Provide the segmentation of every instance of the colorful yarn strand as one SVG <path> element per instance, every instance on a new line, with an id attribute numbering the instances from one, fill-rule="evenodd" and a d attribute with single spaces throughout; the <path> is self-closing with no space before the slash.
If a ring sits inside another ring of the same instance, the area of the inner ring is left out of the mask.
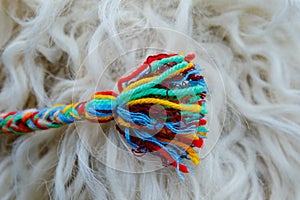
<path id="1" fill-rule="evenodd" d="M 84 120 L 88 120 L 92 122 L 104 123 L 113 120 L 112 106 L 115 106 L 117 94 L 108 90 L 107 91 L 95 93 L 89 101 L 66 105 L 58 104 L 51 107 L 44 108 L 40 110 L 34 109 L 29 109 L 24 111 L 18 112 L 10 112 L 6 114 L 0 114 L 0 133 L 13 133 L 22 135 L 22 134 L 38 130 L 43 130 L 51 128 L 57 128 L 67 124 L 73 123 L 77 121 Z"/>
<path id="2" fill-rule="evenodd" d="M 60 104 L 39 110 L 35 109 L 31 109 L 19 112 L 12 112 L 4 114 L 0 114 L 0 133 L 9 133 L 22 134 L 34 131 L 60 127 L 63 125 L 73 123 L 77 121 L 84 120 L 99 123 L 103 123 L 115 120 L 117 130 L 133 148 L 134 155 L 142 155 L 148 153 L 159 156 L 164 165 L 172 165 L 177 169 L 178 175 L 182 178 L 181 172 L 187 173 L 192 171 L 186 162 L 189 160 L 196 165 L 200 163 L 200 159 L 195 147 L 201 148 L 207 135 L 206 122 L 204 118 L 207 113 L 206 103 L 205 99 L 207 91 L 207 86 L 198 66 L 190 61 L 196 57 L 192 54 L 186 56 L 175 54 L 159 54 L 157 55 L 149 56 L 140 67 L 128 76 L 119 79 L 118 84 L 119 95 L 111 91 L 104 91 L 96 93 L 88 101 L 65 105 Z"/>

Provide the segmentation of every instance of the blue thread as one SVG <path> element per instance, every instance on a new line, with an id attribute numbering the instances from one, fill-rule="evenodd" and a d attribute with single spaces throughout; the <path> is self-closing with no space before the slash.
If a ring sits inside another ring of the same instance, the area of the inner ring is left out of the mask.
<path id="1" fill-rule="evenodd" d="M 132 146 L 137 149 L 138 147 L 138 145 L 134 144 L 136 143 L 131 142 L 130 138 L 129 129 L 127 128 L 126 127 L 124 131 L 125 135 L 126 141 Z"/>

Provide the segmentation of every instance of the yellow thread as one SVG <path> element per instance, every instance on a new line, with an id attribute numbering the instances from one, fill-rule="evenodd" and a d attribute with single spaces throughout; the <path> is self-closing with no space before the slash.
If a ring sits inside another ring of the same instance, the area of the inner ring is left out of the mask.
<path id="1" fill-rule="evenodd" d="M 200 159 L 196 151 L 191 147 L 190 147 L 186 150 L 189 155 L 192 162 L 196 165 L 198 165 L 200 163 Z"/>
<path id="2" fill-rule="evenodd" d="M 183 150 L 186 151 L 189 147 L 190 146 L 182 142 L 175 140 L 166 139 L 166 138 L 157 137 L 157 139 L 161 141 L 170 143 L 174 144 L 179 147 Z"/>
<path id="3" fill-rule="evenodd" d="M 153 76 L 155 77 L 150 77 L 139 80 L 133 83 L 126 87 L 123 91 L 126 91 L 134 88 L 138 86 L 152 81 L 159 76 Z M 174 72 L 174 73 L 169 75 L 167 78 L 169 78 L 175 76 L 188 69 L 189 68 L 190 68 L 194 65 L 191 61 L 186 67 Z"/>
<path id="4" fill-rule="evenodd" d="M 86 111 L 85 116 L 86 118 L 90 120 L 91 119 L 95 119 L 97 117 L 90 116 Z"/>
<path id="5" fill-rule="evenodd" d="M 78 103 L 72 104 L 74 109 L 76 109 L 76 107 L 80 104 L 82 103 L 80 102 L 76 102 Z"/>
<path id="6" fill-rule="evenodd" d="M 77 119 L 81 119 L 81 118 L 77 116 L 73 113 L 69 112 L 71 113 L 68 114 Z"/>
<path id="7" fill-rule="evenodd" d="M 207 136 L 207 132 L 198 132 L 196 133 L 202 136 Z"/>
<path id="8" fill-rule="evenodd" d="M 113 116 L 101 117 L 97 117 L 91 116 L 87 113 L 85 113 L 85 117 L 89 120 L 102 121 L 108 121 L 113 119 Z"/>
<path id="9" fill-rule="evenodd" d="M 132 89 L 140 85 L 150 82 L 156 78 L 158 76 L 156 76 L 152 77 L 144 78 L 133 83 L 128 86 L 124 89 L 123 90 L 124 92 L 128 90 Z"/>
<path id="10" fill-rule="evenodd" d="M 199 137 L 195 134 L 181 134 L 179 135 L 177 134 L 178 137 L 175 136 L 175 138 L 179 140 L 180 142 L 181 138 L 184 139 L 192 141 L 195 140 L 199 139 Z"/>
<path id="11" fill-rule="evenodd" d="M 114 100 L 117 98 L 111 95 L 96 94 L 91 97 L 94 99 L 110 99 Z"/>
<path id="12" fill-rule="evenodd" d="M 63 115 L 70 107 L 72 107 L 73 104 L 70 104 L 66 105 L 66 106 L 62 111 Z"/>
<path id="13" fill-rule="evenodd" d="M 72 112 L 68 113 L 73 117 L 79 120 L 83 118 L 80 117 L 80 115 L 76 115 Z M 74 104 L 71 104 L 74 110 L 76 110 L 76 107 L 81 103 L 79 102 L 78 102 Z"/>
<path id="14" fill-rule="evenodd" d="M 143 98 L 141 99 L 133 100 L 126 104 L 130 106 L 138 104 L 158 104 L 164 106 L 168 106 L 175 109 L 179 110 L 183 110 L 193 112 L 199 113 L 201 110 L 201 106 L 197 105 L 199 104 L 187 105 L 174 103 L 166 100 L 151 98 Z"/>
<path id="15" fill-rule="evenodd" d="M 118 124 L 119 124 L 126 127 L 131 127 L 130 123 L 126 122 L 120 117 L 118 116 L 116 120 L 117 120 Z"/>
<path id="16" fill-rule="evenodd" d="M 119 117 L 116 119 L 118 124 L 119 124 L 125 127 L 139 129 L 139 126 L 135 125 L 129 123 L 124 121 L 121 117 L 117 116 Z"/>
<path id="17" fill-rule="evenodd" d="M 124 121 L 121 117 L 117 116 L 119 117 L 116 119 L 118 124 L 122 125 L 122 126 L 134 129 L 140 129 L 140 126 L 132 124 L 129 123 Z"/>
<path id="18" fill-rule="evenodd" d="M 174 76 L 175 76 L 188 69 L 194 66 L 194 63 L 190 62 L 189 62 L 187 66 L 184 68 L 180 69 L 176 71 L 167 78 Z"/>
<path id="19" fill-rule="evenodd" d="M 95 119 L 102 121 L 109 121 L 113 119 L 113 116 L 106 116 L 108 117 L 97 118 Z"/>
<path id="20" fill-rule="evenodd" d="M 194 140 L 198 140 L 199 138 L 196 134 L 192 135 L 194 136 Z"/>
<path id="21" fill-rule="evenodd" d="M 186 151 L 187 151 L 187 150 L 189 147 L 190 146 L 186 144 L 179 141 L 173 140 L 171 140 L 170 143 L 172 143 L 178 146 L 182 149 Z"/>
<path id="22" fill-rule="evenodd" d="M 61 106 L 64 106 L 64 104 L 56 104 L 51 107 L 53 108 Z"/>
<path id="23" fill-rule="evenodd" d="M 82 118 L 77 115 L 73 114 L 75 113 L 70 112 L 69 114 L 73 117 L 79 120 L 82 119 Z"/>
<path id="24" fill-rule="evenodd" d="M 157 138 L 160 140 L 164 142 L 168 142 L 173 144 L 179 147 L 185 151 L 187 152 L 190 157 L 191 161 L 196 165 L 198 165 L 200 163 L 200 159 L 197 153 L 193 148 L 186 144 L 179 141 L 166 139 L 162 138 Z"/>

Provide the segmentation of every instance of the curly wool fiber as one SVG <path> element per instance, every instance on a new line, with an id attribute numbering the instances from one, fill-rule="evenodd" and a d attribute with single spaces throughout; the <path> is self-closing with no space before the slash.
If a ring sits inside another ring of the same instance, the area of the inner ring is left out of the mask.
<path id="1" fill-rule="evenodd" d="M 0 193 L 2 199 L 178 199 L 299 199 L 299 173 L 300 87 L 300 73 L 299 2 L 295 1 L 240 1 L 236 0 L 140 1 L 97 0 L 81 1 L 62 0 L 48 1 L 26 0 L 13 1 L 2 0 L 0 6 L 0 41 L 1 61 L 0 75 L 1 79 L 0 112 L 36 107 L 40 108 L 60 103 L 65 103 L 85 100 L 95 91 L 114 88 L 114 80 L 127 70 L 121 63 L 108 69 L 104 68 L 111 62 L 108 58 L 124 54 L 129 49 L 137 49 L 141 45 L 158 45 L 167 49 L 180 49 L 186 45 L 186 41 L 178 41 L 173 34 L 164 34 L 158 31 L 145 31 L 149 28 L 161 27 L 182 33 L 194 39 L 205 47 L 219 68 L 224 84 L 226 97 L 218 96 L 218 103 L 213 107 L 224 107 L 227 113 L 221 135 L 215 147 L 203 160 L 199 167 L 193 169 L 195 175 L 186 177 L 184 182 L 177 177 L 176 172 L 167 168 L 145 173 L 126 173 L 116 169 L 121 165 L 127 171 L 138 171 L 142 164 L 130 156 L 123 156 L 122 152 L 110 145 L 108 141 L 118 144 L 119 139 L 110 125 L 102 126 L 104 133 L 100 134 L 99 126 L 90 124 L 78 124 L 78 127 L 73 126 L 20 137 L 1 135 L 0 146 Z M 123 61 L 134 67 L 131 61 L 140 59 L 145 55 L 129 54 Z M 112 43 L 93 54 L 96 47 L 100 44 L 106 45 L 105 41 L 111 36 L 115 36 Z M 209 85 L 215 96 L 220 95 L 218 85 Z M 221 119 L 216 119 L 209 126 L 218 127 L 222 123 Z M 219 78 L 216 74 L 210 73 L 211 80 Z M 126 37 L 118 34 L 127 32 Z"/>

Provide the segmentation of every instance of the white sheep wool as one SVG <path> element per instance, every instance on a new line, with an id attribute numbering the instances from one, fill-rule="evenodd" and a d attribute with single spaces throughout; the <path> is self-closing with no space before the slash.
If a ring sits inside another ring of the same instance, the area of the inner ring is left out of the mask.
<path id="1" fill-rule="evenodd" d="M 85 100 L 96 91 L 113 90 L 116 86 L 116 80 L 134 69 L 147 55 L 163 52 L 180 53 L 195 53 L 207 78 L 209 90 L 208 139 L 206 149 L 200 150 L 201 164 L 190 168 L 194 173 L 183 174 L 184 180 L 177 175 L 176 168 L 165 166 L 150 155 L 137 157 L 116 131 L 113 122 L 106 124 L 78 123 L 57 129 L 41 131 L 23 135 L 0 134 L 0 199 L 4 199 L 168 199 L 300 199 L 300 51 L 300 2 L 283 0 L 198 0 L 164 1 L 76 0 L 0 0 L 0 113 L 33 108 L 41 108 L 59 103 L 63 104 Z"/>

